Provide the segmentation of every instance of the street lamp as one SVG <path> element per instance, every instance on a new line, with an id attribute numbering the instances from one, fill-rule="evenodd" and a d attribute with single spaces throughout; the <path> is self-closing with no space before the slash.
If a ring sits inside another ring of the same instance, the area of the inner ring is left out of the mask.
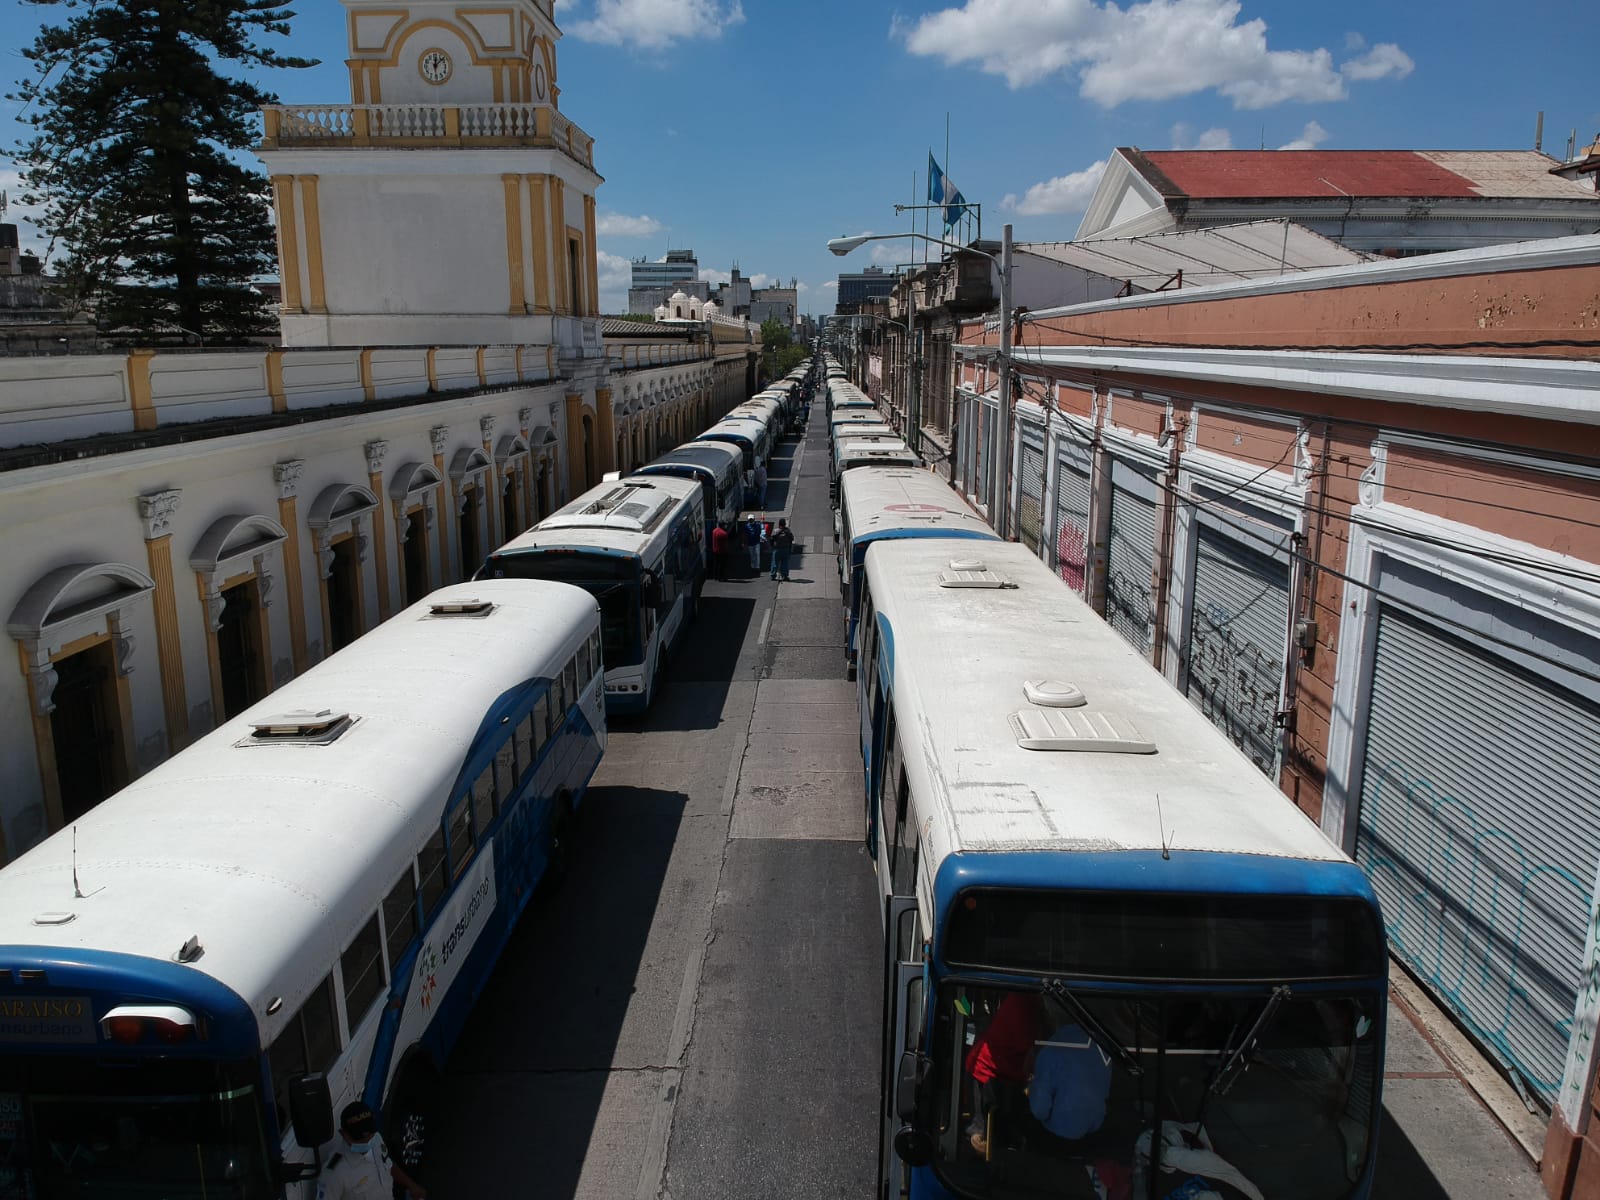
<path id="1" fill-rule="evenodd" d="M 996 454 L 996 466 L 989 501 L 989 511 L 997 533 L 1003 538 L 1009 537 L 1010 517 L 1010 417 L 1012 310 L 1012 225 L 1003 226 L 1001 249 L 998 257 L 985 251 L 916 232 L 889 234 L 867 234 L 835 238 L 828 241 L 828 249 L 836 256 L 845 256 L 868 242 L 912 238 L 954 251 L 977 254 L 987 259 L 998 269 L 1000 282 L 999 405 L 995 440 L 1002 453 Z M 916 416 L 914 438 L 920 443 L 920 414 Z"/>

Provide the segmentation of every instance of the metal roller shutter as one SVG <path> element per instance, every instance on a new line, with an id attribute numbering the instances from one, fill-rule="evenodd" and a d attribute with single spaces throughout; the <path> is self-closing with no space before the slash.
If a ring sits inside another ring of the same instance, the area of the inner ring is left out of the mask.
<path id="1" fill-rule="evenodd" d="M 1020 447 L 1020 466 L 1018 482 L 1018 538 L 1035 553 L 1039 553 L 1043 522 L 1044 469 L 1045 457 L 1044 431 L 1042 427 L 1019 419 Z"/>
<path id="2" fill-rule="evenodd" d="M 1188 613 L 1181 654 L 1187 693 L 1200 709 L 1272 779 L 1278 776 L 1280 741 L 1275 724 L 1284 673 L 1289 611 L 1290 564 L 1287 557 L 1273 558 L 1202 524 L 1197 537 L 1193 601 Z"/>
<path id="3" fill-rule="evenodd" d="M 1152 646 L 1153 598 L 1151 593 L 1156 529 L 1155 483 L 1152 475 L 1119 460 L 1113 463 L 1106 591 L 1106 619 L 1127 641 L 1146 653 Z"/>
<path id="4" fill-rule="evenodd" d="M 1092 468 L 1089 447 L 1072 441 L 1069 432 L 1058 441 L 1058 473 L 1056 495 L 1055 533 L 1058 574 L 1080 595 L 1084 593 L 1090 540 L 1089 519 Z"/>
<path id="5" fill-rule="evenodd" d="M 1374 883 L 1396 951 L 1456 1014 L 1548 1103 L 1559 1088 L 1581 971 L 1592 882 L 1600 855 L 1600 709 L 1512 664 L 1442 632 L 1402 609 L 1380 606 L 1363 758 L 1356 858 Z"/>

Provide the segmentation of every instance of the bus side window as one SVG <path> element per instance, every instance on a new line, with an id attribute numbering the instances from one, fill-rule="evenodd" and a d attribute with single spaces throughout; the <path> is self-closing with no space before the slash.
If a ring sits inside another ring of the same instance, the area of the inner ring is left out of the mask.
<path id="1" fill-rule="evenodd" d="M 499 813 L 509 806 L 514 797 L 518 780 L 516 743 L 521 741 L 521 725 L 497 750 L 494 761 L 495 787 L 495 814 Z"/>
<path id="2" fill-rule="evenodd" d="M 541 695 L 536 702 L 532 721 L 533 743 L 532 748 L 535 756 L 542 752 L 549 739 L 549 716 L 550 702 L 547 696 Z"/>
<path id="3" fill-rule="evenodd" d="M 287 1084 L 291 1077 L 307 1073 L 325 1072 L 338 1056 L 339 1042 L 332 973 L 330 973 L 312 992 L 299 1010 L 269 1047 L 268 1057 L 281 1124 L 287 1129 Z"/>
<path id="4" fill-rule="evenodd" d="M 592 679 L 592 666 L 587 645 L 579 648 L 575 659 L 577 670 L 577 689 L 578 695 L 587 690 Z"/>
<path id="5" fill-rule="evenodd" d="M 472 794 L 473 822 L 476 834 L 480 842 L 486 837 L 494 817 L 495 807 L 495 774 L 494 763 L 486 765 L 473 785 Z"/>
<path id="6" fill-rule="evenodd" d="M 909 783 L 902 772 L 899 784 L 896 806 L 895 852 L 895 865 L 892 873 L 894 894 L 907 896 L 915 894 L 916 880 L 915 876 L 916 860 L 915 853 L 916 827 L 915 818 L 910 814 Z"/>
<path id="7" fill-rule="evenodd" d="M 894 710 L 891 705 L 887 714 L 884 738 L 884 758 L 878 780 L 879 806 L 879 825 L 886 843 L 885 850 L 892 878 L 897 884 L 900 871 L 897 859 L 899 837 L 903 820 L 903 801 L 904 785 L 901 767 L 901 751 L 897 734 Z M 893 833 L 888 829 L 888 822 L 892 812 L 895 823 Z M 896 885 L 893 894 L 903 894 Z"/>
<path id="8" fill-rule="evenodd" d="M 601 677 L 604 673 L 603 658 L 603 646 L 600 634 L 598 629 L 590 635 L 590 653 L 594 674 Z"/>
<path id="9" fill-rule="evenodd" d="M 577 678 L 577 670 L 575 660 L 569 660 L 562 671 L 564 703 L 561 710 L 564 718 L 565 709 L 575 703 L 578 695 Z"/>
<path id="10" fill-rule="evenodd" d="M 468 794 L 464 792 L 453 800 L 446 819 L 447 846 L 450 854 L 451 880 L 458 878 L 473 855 L 474 846 L 471 834 L 471 811 Z"/>
<path id="11" fill-rule="evenodd" d="M 411 865 L 409 862 L 383 901 L 382 913 L 386 934 L 389 968 L 392 973 L 418 929 L 416 886 Z"/>
<path id="12" fill-rule="evenodd" d="M 563 673 L 558 670 L 552 678 L 549 693 L 549 728 L 552 735 L 557 730 L 564 719 L 567 703 L 563 688 Z"/>
<path id="13" fill-rule="evenodd" d="M 418 856 L 419 889 L 424 921 L 432 916 L 445 892 L 446 882 L 444 873 L 445 863 L 444 833 L 442 827 L 435 831 Z"/>
<path id="14" fill-rule="evenodd" d="M 385 981 L 382 958 L 382 943 L 378 917 L 375 912 L 340 957 L 340 968 L 344 991 L 347 1025 L 352 1032 L 359 1026 L 383 993 Z"/>

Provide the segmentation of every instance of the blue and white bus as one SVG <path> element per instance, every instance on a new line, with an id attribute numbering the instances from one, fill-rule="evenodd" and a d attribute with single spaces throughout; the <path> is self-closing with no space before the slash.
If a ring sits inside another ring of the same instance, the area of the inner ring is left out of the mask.
<path id="1" fill-rule="evenodd" d="M 765 424 L 767 431 L 768 458 L 787 432 L 787 418 L 784 403 L 779 397 L 766 393 L 761 393 L 737 405 L 725 415 L 724 420 L 737 420 L 742 419 L 759 420 Z"/>
<path id="2" fill-rule="evenodd" d="M 999 1198 L 1096 1195 L 1096 1182 L 1137 1200 L 1196 1195 L 1344 1200 L 1370 1195 L 1381 1098 L 1388 959 L 1377 900 L 1363 873 L 1210 722 L 1023 545 L 922 539 L 876 543 L 867 554 L 859 679 L 867 845 L 876 865 L 884 913 L 885 1026 L 880 1155 L 885 1196 Z"/>
<path id="3" fill-rule="evenodd" d="M 861 467 L 840 475 L 835 520 L 836 560 L 844 612 L 847 678 L 854 678 L 863 571 L 868 548 L 877 541 L 932 537 L 998 541 L 993 529 L 939 476 L 913 467 Z"/>
<path id="4" fill-rule="evenodd" d="M 478 578 L 520 578 L 553 580 L 578 585 L 599 601 L 606 668 L 605 701 L 609 712 L 639 712 L 648 708 L 664 675 L 666 660 L 694 617 L 706 573 L 707 537 L 700 481 L 659 474 L 604 482 L 497 549 L 480 570 Z"/>
<path id="5" fill-rule="evenodd" d="M 360 1097 L 394 1126 L 407 1098 L 436 1087 L 438 1071 L 531 895 L 562 861 L 574 813 L 606 748 L 598 611 L 591 596 L 564 585 L 500 580 L 454 586 L 421 600 L 165 762 L 0 871 L 0 1195 L 10 1200 L 78 1200 L 85 1197 L 257 1200 L 315 1192 L 313 1156 L 289 1132 L 293 1100 L 326 1079 L 310 1141 L 333 1137 L 331 1112 Z"/>
<path id="6" fill-rule="evenodd" d="M 892 433 L 880 432 L 857 437 L 853 431 L 834 444 L 830 482 L 830 501 L 837 502 L 839 480 L 846 471 L 866 466 L 914 468 L 919 465 L 919 460 L 902 439 Z"/>
<path id="7" fill-rule="evenodd" d="M 632 473 L 630 477 L 657 475 L 667 475 L 698 480 L 702 487 L 702 502 L 705 510 L 707 547 L 712 525 L 735 521 L 743 504 L 742 453 L 739 447 L 725 442 L 706 441 L 685 443 Z"/>
<path id="8" fill-rule="evenodd" d="M 726 443 L 739 447 L 742 457 L 742 471 L 747 475 L 753 472 L 757 463 L 764 464 L 769 460 L 773 444 L 766 421 L 757 416 L 734 417 L 729 415 L 701 433 L 694 440 Z"/>

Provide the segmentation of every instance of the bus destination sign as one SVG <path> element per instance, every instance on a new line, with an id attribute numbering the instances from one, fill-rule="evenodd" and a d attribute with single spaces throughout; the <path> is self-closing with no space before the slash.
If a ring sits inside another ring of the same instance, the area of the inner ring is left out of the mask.
<path id="1" fill-rule="evenodd" d="M 30 997 L 0 996 L 0 1043 L 94 1044 L 97 1040 L 96 1024 L 90 999 L 82 996 L 40 996 Z"/>

